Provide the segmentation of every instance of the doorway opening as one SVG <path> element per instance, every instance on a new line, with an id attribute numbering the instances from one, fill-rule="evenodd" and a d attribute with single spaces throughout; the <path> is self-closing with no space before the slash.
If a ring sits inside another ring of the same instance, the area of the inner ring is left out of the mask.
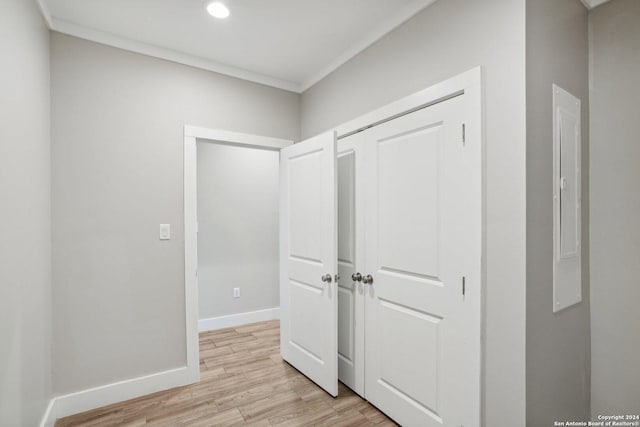
<path id="1" fill-rule="evenodd" d="M 189 126 L 185 126 L 185 285 L 188 366 L 197 382 L 199 359 L 198 332 L 279 318 L 278 251 L 279 150 L 293 143 L 288 140 Z"/>

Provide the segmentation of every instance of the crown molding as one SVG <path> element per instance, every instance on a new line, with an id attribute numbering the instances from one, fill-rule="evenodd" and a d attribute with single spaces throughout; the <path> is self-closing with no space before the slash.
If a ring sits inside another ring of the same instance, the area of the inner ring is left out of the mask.
<path id="1" fill-rule="evenodd" d="M 53 17 L 51 29 L 57 32 L 117 48 L 198 68 L 241 79 L 289 91 L 300 93 L 300 84 L 283 80 L 220 63 L 193 55 L 133 40 L 66 21 Z"/>
<path id="2" fill-rule="evenodd" d="M 228 65 L 190 54 L 134 40 L 67 21 L 52 16 L 45 0 L 35 0 L 49 28 L 53 31 L 133 52 L 190 66 L 201 69 L 297 93 L 302 93 L 330 74 L 419 12 L 438 0 L 415 0 L 400 10 L 390 19 L 374 28 L 330 62 L 308 78 L 301 82 L 294 82 Z M 607 0 L 581 0 L 593 2 L 602 2 Z"/>

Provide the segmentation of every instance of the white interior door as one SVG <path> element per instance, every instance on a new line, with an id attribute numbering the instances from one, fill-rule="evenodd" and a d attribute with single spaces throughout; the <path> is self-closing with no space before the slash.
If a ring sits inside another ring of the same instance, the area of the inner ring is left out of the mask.
<path id="1" fill-rule="evenodd" d="M 342 139 L 338 143 L 338 267 L 340 277 L 338 287 L 338 374 L 339 380 L 360 395 L 364 396 L 364 286 L 360 280 L 353 280 L 364 266 L 364 237 L 363 181 L 362 177 L 363 165 L 364 134 L 360 132 Z"/>
<path id="2" fill-rule="evenodd" d="M 365 342 L 366 348 L 365 397 L 403 426 L 479 426 L 480 380 L 480 336 L 479 332 L 481 222 L 480 193 L 481 186 L 479 141 L 463 141 L 464 94 L 369 129 L 365 137 L 367 177 L 366 216 L 366 270 L 363 274 L 372 276 L 373 282 L 367 285 Z"/>
<path id="3" fill-rule="evenodd" d="M 332 132 L 299 143 L 281 150 L 280 177 L 281 181 L 280 268 L 281 328 L 281 352 L 284 359 L 332 395 L 337 396 L 338 389 L 337 308 L 338 302 L 336 278 L 337 270 L 337 241 L 336 160 L 336 134 Z"/>

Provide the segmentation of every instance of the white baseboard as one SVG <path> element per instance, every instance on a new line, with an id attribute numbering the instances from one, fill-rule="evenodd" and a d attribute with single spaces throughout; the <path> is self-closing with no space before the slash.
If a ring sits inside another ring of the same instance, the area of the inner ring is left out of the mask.
<path id="1" fill-rule="evenodd" d="M 157 392 L 197 382 L 199 378 L 199 365 L 188 366 L 146 376 L 123 381 L 89 389 L 56 397 L 51 400 L 40 423 L 40 427 L 53 427 L 57 419 Z M 206 331 L 262 321 L 279 319 L 279 307 L 274 308 L 199 320 L 199 331 Z"/>
<path id="2" fill-rule="evenodd" d="M 280 307 L 236 314 L 210 318 L 199 320 L 199 330 L 200 332 L 225 328 L 263 321 L 280 319 Z"/>
<path id="3" fill-rule="evenodd" d="M 193 383 L 199 381 L 199 366 L 192 367 L 188 366 L 133 379 L 110 384 L 56 397 L 52 400 L 39 427 L 52 427 L 57 419 L 146 395 Z"/>
<path id="4" fill-rule="evenodd" d="M 51 399 L 48 405 L 40 423 L 38 427 L 54 427 L 57 418 L 54 411 L 55 399 Z"/>

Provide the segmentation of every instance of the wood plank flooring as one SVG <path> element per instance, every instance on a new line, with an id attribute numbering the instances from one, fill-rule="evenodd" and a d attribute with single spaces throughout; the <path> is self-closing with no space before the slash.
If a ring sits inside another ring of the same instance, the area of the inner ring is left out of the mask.
<path id="1" fill-rule="evenodd" d="M 200 357 L 201 379 L 199 383 L 158 393 L 61 419 L 56 422 L 55 427 L 90 426 L 234 426 L 393 426 L 397 425 L 341 383 L 338 398 L 333 398 L 281 359 L 279 345 L 279 321 L 268 321 L 202 333 L 200 335 Z"/>

